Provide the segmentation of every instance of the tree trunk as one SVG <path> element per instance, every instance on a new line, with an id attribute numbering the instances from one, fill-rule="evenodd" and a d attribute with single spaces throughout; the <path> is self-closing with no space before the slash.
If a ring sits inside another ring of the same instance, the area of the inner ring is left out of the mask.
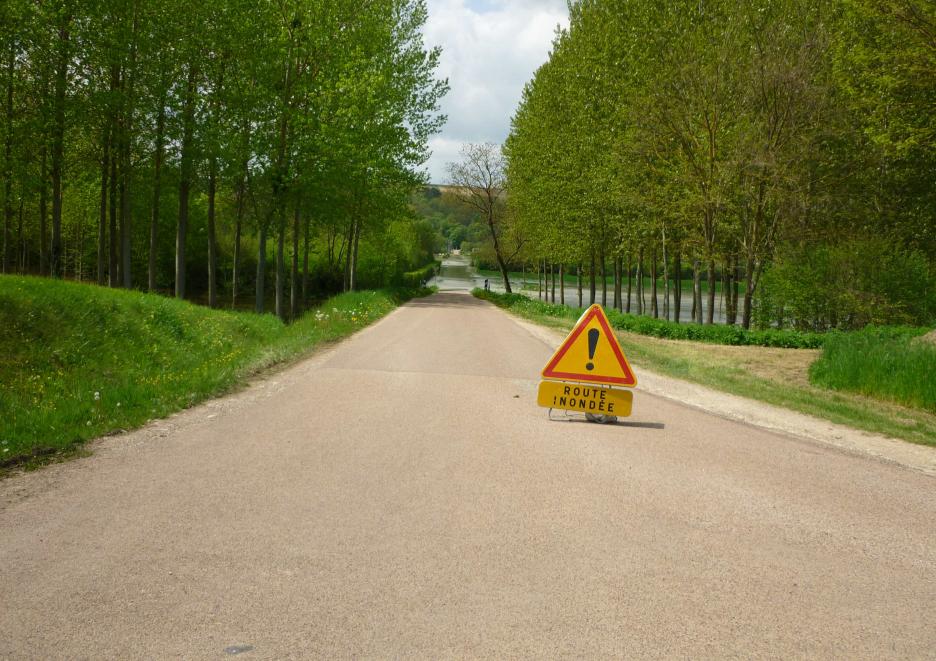
<path id="1" fill-rule="evenodd" d="M 614 309 L 618 310 L 622 310 L 622 297 L 621 299 L 622 288 L 621 277 L 622 279 L 621 266 L 621 258 L 616 255 L 613 258 L 613 275 L 614 281 L 613 304 Z"/>
<path id="2" fill-rule="evenodd" d="M 46 275 L 48 266 L 48 248 L 47 244 L 48 238 L 47 224 L 48 218 L 48 197 L 47 180 L 48 176 L 47 163 L 47 150 L 44 144 L 41 146 L 42 151 L 40 169 L 40 187 L 39 210 L 40 232 L 40 245 L 39 249 L 40 263 L 40 275 Z"/>
<path id="3" fill-rule="evenodd" d="M 583 286 L 582 269 L 582 265 L 580 261 L 577 265 L 577 283 L 578 305 L 579 309 L 583 307 Z"/>
<path id="4" fill-rule="evenodd" d="M 180 178 L 179 193 L 179 209 L 177 230 L 175 270 L 175 296 L 181 299 L 185 298 L 186 284 L 186 251 L 189 208 L 189 199 L 192 181 L 193 159 L 193 144 L 196 85 L 197 79 L 197 66 L 193 63 L 189 63 L 186 90 L 183 113 L 183 134 L 181 148 Z"/>
<path id="5" fill-rule="evenodd" d="M 627 264 L 627 294 L 625 310 L 627 314 L 631 314 L 632 292 L 632 270 L 631 253 L 628 251 Z"/>
<path id="6" fill-rule="evenodd" d="M 267 228 L 264 222 L 259 227 L 258 254 L 256 280 L 255 307 L 256 313 L 263 314 L 265 310 L 265 286 L 266 264 L 266 248 Z"/>
<path id="7" fill-rule="evenodd" d="M 748 256 L 746 260 L 745 271 L 745 295 L 743 305 L 742 325 L 744 329 L 750 329 L 751 323 L 753 294 L 755 282 L 755 262 L 752 256 Z"/>
<path id="8" fill-rule="evenodd" d="M 713 257 L 708 260 L 707 270 L 708 298 L 708 307 L 706 321 L 707 324 L 713 324 L 714 321 L 716 286 L 715 263 Z"/>
<path id="9" fill-rule="evenodd" d="M 493 216 L 493 212 L 488 212 L 488 224 L 492 239 L 496 259 L 502 274 L 506 293 L 512 293 L 512 291 L 509 280 L 507 265 L 504 261 L 501 252 L 494 224 Z"/>
<path id="10" fill-rule="evenodd" d="M 739 257 L 735 254 L 733 261 L 733 266 L 734 276 L 733 280 L 734 284 L 731 294 L 733 303 L 732 305 L 735 315 L 735 319 L 733 323 L 737 323 L 737 319 L 739 296 L 739 284 L 741 277 L 739 262 Z"/>
<path id="11" fill-rule="evenodd" d="M 673 318 L 676 324 L 680 323 L 681 307 L 681 284 L 682 280 L 681 273 L 681 252 L 677 250 L 674 256 L 674 279 L 673 302 L 674 308 L 673 313 Z"/>
<path id="12" fill-rule="evenodd" d="M 308 303 L 308 286 L 309 264 L 310 245 L 309 236 L 309 220 L 303 221 L 303 265 L 302 282 L 300 312 L 303 311 Z"/>
<path id="13" fill-rule="evenodd" d="M 111 129 L 110 172 L 108 185 L 109 189 L 108 252 L 108 285 L 114 289 L 119 286 L 118 273 L 119 256 L 118 247 L 118 159 L 116 154 L 115 133 L 113 123 Z"/>
<path id="14" fill-rule="evenodd" d="M 664 297 L 663 313 L 664 317 L 668 321 L 671 319 L 670 314 L 670 277 L 668 256 L 666 247 L 665 228 L 665 224 L 662 228 L 662 241 L 663 263 Z"/>
<path id="15" fill-rule="evenodd" d="M 238 196 L 235 223 L 235 230 L 233 250 L 232 281 L 231 293 L 232 309 L 236 309 L 239 283 L 238 277 L 240 265 L 241 237 L 242 231 L 243 201 L 242 196 Z"/>
<path id="16" fill-rule="evenodd" d="M 694 302 L 693 306 L 694 322 L 699 324 L 703 323 L 702 297 L 701 290 L 701 276 L 700 261 L 697 259 L 693 259 L 693 294 Z"/>
<path id="17" fill-rule="evenodd" d="M 135 77 L 136 67 L 138 20 L 138 6 L 133 4 L 132 37 L 127 74 L 123 82 L 124 104 L 122 120 L 121 206 L 121 268 L 123 287 L 127 289 L 132 288 L 132 237 L 133 223 L 131 201 L 132 167 L 131 152 L 131 139 L 133 128 L 135 93 Z"/>
<path id="18" fill-rule="evenodd" d="M 250 134 L 249 123 L 245 121 L 242 131 L 244 151 L 245 155 L 243 159 L 240 175 L 236 192 L 236 208 L 234 250 L 232 272 L 232 308 L 236 308 L 238 292 L 242 225 L 246 202 L 246 190 L 249 162 L 249 148 Z"/>
<path id="19" fill-rule="evenodd" d="M 275 313 L 282 321 L 287 321 L 284 297 L 285 271 L 285 257 L 284 253 L 286 228 L 285 217 L 285 208 L 278 212 L 282 216 L 280 220 L 277 224 L 277 245 L 275 259 Z"/>
<path id="20" fill-rule="evenodd" d="M 209 168 L 208 191 L 207 228 L 208 250 L 208 306 L 214 309 L 217 305 L 217 253 L 216 230 L 216 195 L 217 185 L 216 160 L 213 156 Z"/>
<path id="21" fill-rule="evenodd" d="M 543 300 L 543 283 L 544 269 L 541 269 L 539 260 L 537 260 L 537 266 L 538 288 L 538 300 Z"/>
<path id="22" fill-rule="evenodd" d="M 603 307 L 607 307 L 607 262 L 603 244 L 600 251 L 601 267 L 601 278 L 602 282 L 601 289 L 601 304 Z"/>
<path id="23" fill-rule="evenodd" d="M 355 291 L 357 285 L 356 272 L 358 264 L 358 253 L 359 239 L 361 232 L 361 227 L 359 219 L 356 219 L 354 224 L 353 237 L 353 243 L 349 248 L 352 258 L 349 285 L 350 291 Z"/>
<path id="24" fill-rule="evenodd" d="M 290 320 L 295 320 L 300 313 L 299 302 L 299 257 L 301 209 L 300 203 L 297 201 L 294 211 L 292 234 L 292 247 L 290 281 Z"/>
<path id="25" fill-rule="evenodd" d="M 734 287 L 734 274 L 732 266 L 732 256 L 727 256 L 725 260 L 723 277 L 724 283 L 722 295 L 725 303 L 726 324 L 733 325 L 736 320 L 736 312 L 733 308 L 733 299 L 732 294 Z"/>
<path id="26" fill-rule="evenodd" d="M 13 213 L 12 202 L 12 183 L 13 177 L 12 158 L 14 93 L 16 42 L 11 37 L 9 44 L 7 73 L 6 116 L 4 158 L 4 218 L 2 256 L 0 260 L 0 267 L 5 274 L 11 270 L 10 257 L 11 238 L 10 231 Z"/>
<path id="27" fill-rule="evenodd" d="M 352 256 L 351 255 L 354 237 L 354 220 L 350 223 L 346 242 L 347 246 L 347 253 L 345 257 L 345 263 L 343 285 L 343 291 L 350 291 L 350 276 Z M 341 253 L 345 250 L 344 241 L 343 243 Z"/>
<path id="28" fill-rule="evenodd" d="M 107 285 L 107 259 L 108 253 L 107 234 L 108 188 L 110 136 L 109 128 L 104 128 L 102 144 L 100 203 L 97 242 L 97 283 L 102 286 Z"/>
<path id="29" fill-rule="evenodd" d="M 156 128 L 153 183 L 153 199 L 149 238 L 148 277 L 148 291 L 155 292 L 157 287 L 157 275 L 158 227 L 160 215 L 161 180 L 162 167 L 164 156 L 165 132 L 165 119 L 166 93 L 164 90 L 160 98 Z"/>
<path id="30" fill-rule="evenodd" d="M 123 287 L 129 290 L 132 286 L 131 224 L 132 224 L 130 200 L 130 152 L 129 137 L 126 124 L 121 130 L 120 151 L 120 178 L 119 182 L 120 216 L 120 279 Z"/>
<path id="31" fill-rule="evenodd" d="M 560 304 L 565 305 L 565 272 L 563 263 L 560 263 L 559 268 L 560 294 Z"/>
<path id="32" fill-rule="evenodd" d="M 654 319 L 659 317 L 657 290 L 658 288 L 657 279 L 657 257 L 656 248 L 654 248 L 651 253 L 651 312 Z"/>
<path id="33" fill-rule="evenodd" d="M 63 276 L 62 255 L 62 212 L 63 200 L 62 179 L 64 163 L 65 103 L 69 58 L 69 26 L 71 18 L 65 15 L 58 31 L 59 49 L 56 66 L 54 100 L 51 166 L 52 192 L 52 238 L 50 256 L 50 271 L 53 277 L 59 278 Z"/>
<path id="34" fill-rule="evenodd" d="M 594 305 L 596 301 L 596 256 L 594 247 L 592 247 L 590 257 L 590 305 Z"/>
<path id="35" fill-rule="evenodd" d="M 638 255 L 636 275 L 636 281 L 637 315 L 644 315 L 644 305 L 643 260 L 643 247 L 640 247 L 638 251 Z"/>
<path id="36" fill-rule="evenodd" d="M 26 265 L 26 247 L 23 238 L 23 224 L 25 194 L 21 194 L 18 215 L 17 238 L 17 243 L 18 255 L 16 260 L 17 264 L 17 271 L 24 274 Z"/>
<path id="37" fill-rule="evenodd" d="M 550 262 L 549 266 L 550 288 L 550 302 L 554 304 L 556 303 L 556 289 L 557 285 L 556 272 L 556 265 L 554 262 Z"/>

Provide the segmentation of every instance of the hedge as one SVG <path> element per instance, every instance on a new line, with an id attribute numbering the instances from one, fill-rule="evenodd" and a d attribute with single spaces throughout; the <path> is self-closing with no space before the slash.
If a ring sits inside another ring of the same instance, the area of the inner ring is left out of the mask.
<path id="1" fill-rule="evenodd" d="M 759 330 L 746 330 L 738 326 L 718 325 L 701 325 L 693 323 L 677 323 L 656 318 L 622 313 L 612 309 L 605 311 L 613 329 L 668 339 L 687 340 L 716 344 L 739 346 L 743 345 L 790 348 L 821 348 L 826 338 L 835 333 L 820 333 L 773 329 Z M 504 294 L 476 289 L 472 292 L 476 297 L 489 301 L 501 307 L 514 310 L 526 315 L 540 315 L 558 318 L 577 319 L 584 310 L 559 304 L 552 304 L 530 298 L 521 294 Z M 910 327 L 879 327 L 870 332 L 878 332 L 884 337 L 922 334 L 926 329 Z"/>

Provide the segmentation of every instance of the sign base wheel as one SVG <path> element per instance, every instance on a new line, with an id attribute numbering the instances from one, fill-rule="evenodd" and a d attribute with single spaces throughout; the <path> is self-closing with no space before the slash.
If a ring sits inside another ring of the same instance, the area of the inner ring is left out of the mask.
<path id="1" fill-rule="evenodd" d="M 609 415 L 586 413 L 585 417 L 587 421 L 596 423 L 601 424 L 606 424 L 613 423 L 617 422 L 617 416 Z"/>

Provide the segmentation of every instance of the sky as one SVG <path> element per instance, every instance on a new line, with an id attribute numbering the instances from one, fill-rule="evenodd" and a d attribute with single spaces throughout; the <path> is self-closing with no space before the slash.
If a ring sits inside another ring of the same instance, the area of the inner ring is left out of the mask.
<path id="1" fill-rule="evenodd" d="M 502 143 L 508 135 L 511 118 L 519 102 L 523 86 L 547 58 L 556 27 L 568 25 L 566 0 L 427 0 L 428 18 L 424 32 L 427 47 L 441 46 L 442 52 L 437 77 L 448 78 L 451 90 L 441 102 L 441 111 L 449 117 L 446 126 L 430 140 L 431 158 L 422 168 L 428 170 L 431 183 L 442 184 L 447 182 L 445 167 L 448 162 L 457 161 L 462 144 L 470 142 Z"/>

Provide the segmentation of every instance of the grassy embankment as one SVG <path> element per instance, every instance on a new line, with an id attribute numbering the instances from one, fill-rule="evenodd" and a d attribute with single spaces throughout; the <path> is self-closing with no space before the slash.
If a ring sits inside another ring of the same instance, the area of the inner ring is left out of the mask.
<path id="1" fill-rule="evenodd" d="M 83 441 L 115 431 L 133 428 L 227 390 L 262 369 L 302 355 L 327 342 L 343 338 L 386 314 L 404 299 L 424 292 L 357 292 L 336 296 L 288 326 L 274 316 L 214 310 L 170 298 L 46 279 L 0 276 L 0 425 L 0 467 L 27 462 L 36 457 L 73 452 Z"/>
<path id="2" fill-rule="evenodd" d="M 629 359 L 638 366 L 660 373 L 819 417 L 859 429 L 884 434 L 922 444 L 936 446 L 936 348 L 917 337 L 927 331 L 923 328 L 870 328 L 861 332 L 823 335 L 782 331 L 756 331 L 747 333 L 730 327 L 672 323 L 609 311 L 609 318 Z M 581 314 L 581 310 L 544 303 L 517 295 L 511 296 L 477 290 L 473 293 L 533 322 L 567 331 Z"/>

